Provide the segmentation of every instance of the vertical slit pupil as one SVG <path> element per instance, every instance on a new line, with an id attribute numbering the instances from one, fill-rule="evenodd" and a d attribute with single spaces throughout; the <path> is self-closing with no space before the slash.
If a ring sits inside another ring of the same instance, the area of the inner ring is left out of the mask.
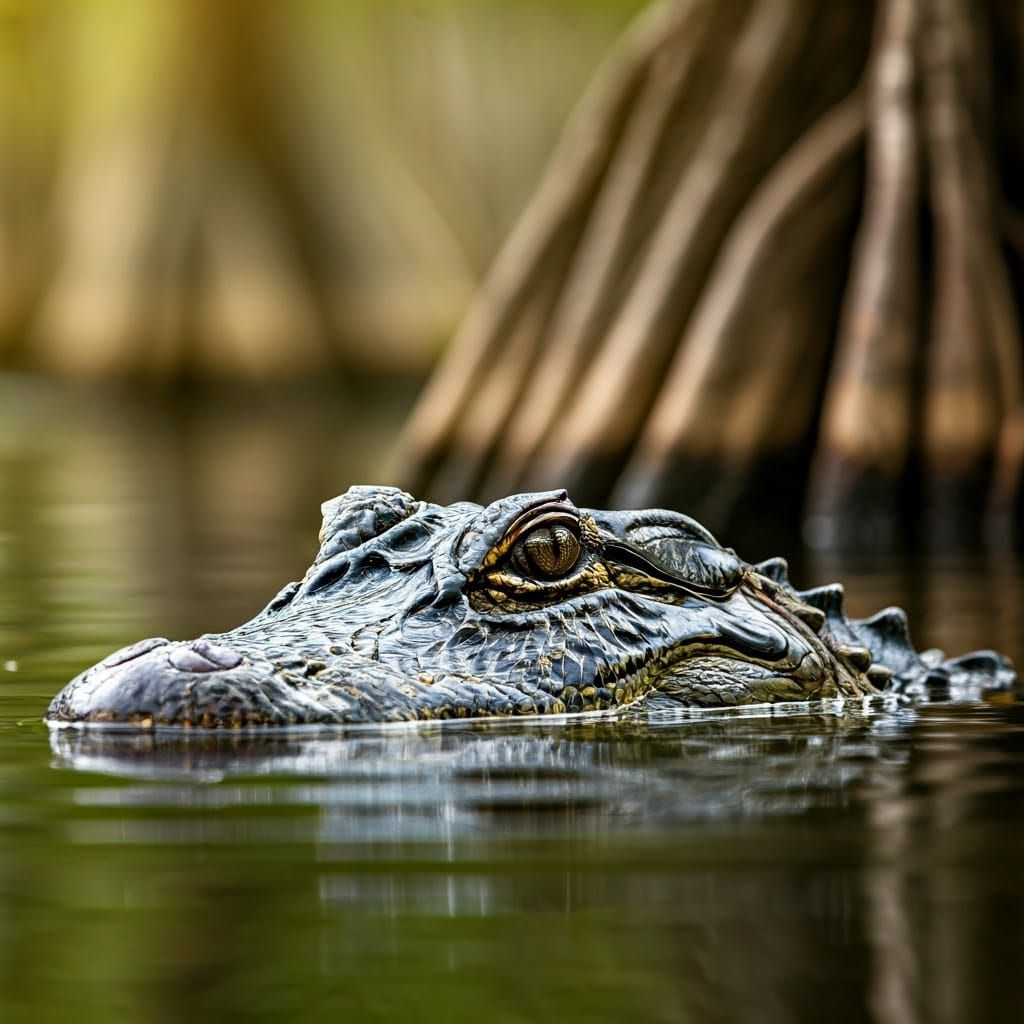
<path id="1" fill-rule="evenodd" d="M 578 539 L 567 526 L 559 524 L 549 527 L 541 527 L 533 531 L 524 538 L 523 547 L 531 564 L 544 575 L 551 577 L 564 573 L 574 565 L 579 556 L 580 546 Z"/>

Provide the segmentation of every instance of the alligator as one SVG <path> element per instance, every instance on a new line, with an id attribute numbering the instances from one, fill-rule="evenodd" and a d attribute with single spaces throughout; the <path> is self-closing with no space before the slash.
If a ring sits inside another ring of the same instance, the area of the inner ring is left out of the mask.
<path id="1" fill-rule="evenodd" d="M 748 565 L 692 518 L 667 510 L 605 511 L 578 509 L 564 491 L 515 495 L 483 507 L 466 502 L 440 507 L 390 487 L 355 487 L 324 504 L 319 553 L 301 581 L 287 584 L 257 616 L 235 629 L 181 643 L 154 637 L 126 647 L 77 676 L 51 701 L 48 722 L 215 728 L 579 713 L 626 708 L 650 699 L 701 708 L 898 694 L 909 699 L 1010 687 L 1017 677 L 1009 660 L 990 650 L 948 659 L 939 651 L 916 652 L 910 640 L 906 615 L 896 607 L 859 621 L 844 614 L 841 584 L 800 591 L 789 582 L 783 558 Z"/>

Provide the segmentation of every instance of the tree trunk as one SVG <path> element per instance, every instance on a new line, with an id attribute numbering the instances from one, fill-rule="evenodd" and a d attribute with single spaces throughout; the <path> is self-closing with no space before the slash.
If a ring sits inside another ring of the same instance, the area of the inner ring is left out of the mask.
<path id="1" fill-rule="evenodd" d="M 579 502 L 686 507 L 716 528 L 761 522 L 767 507 L 794 520 L 802 513 L 811 543 L 895 544 L 914 534 L 942 543 L 977 539 L 987 527 L 1005 536 L 1019 517 L 1024 421 L 1022 406 L 1021 298 L 1024 293 L 1024 150 L 1018 126 L 1024 111 L 1024 13 L 1008 0 L 878 0 L 873 6 L 850 0 L 681 0 L 649 9 L 607 63 L 567 130 L 563 144 L 412 417 L 403 443 L 407 484 L 438 499 L 489 499 L 512 490 L 567 486 Z"/>

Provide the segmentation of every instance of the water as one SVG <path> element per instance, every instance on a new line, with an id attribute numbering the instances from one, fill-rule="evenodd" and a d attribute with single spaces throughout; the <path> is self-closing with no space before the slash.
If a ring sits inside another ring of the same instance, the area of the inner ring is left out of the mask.
<path id="1" fill-rule="evenodd" d="M 49 732 L 37 719 L 66 678 L 115 647 L 148 634 L 187 636 L 235 625 L 305 568 L 315 546 L 319 500 L 357 480 L 372 481 L 404 396 L 382 407 L 352 396 L 208 394 L 183 403 L 51 389 L 26 381 L 0 381 L 0 1012 L 6 1021 L 354 1020 L 623 1021 L 1016 1021 L 1024 1017 L 1017 972 L 1024 956 L 1024 704 L 1005 694 L 971 706 L 834 705 L 790 713 L 638 714 L 619 720 L 384 728 L 270 737 L 191 737 L 159 744 L 150 736 Z M 1019 565 L 1006 557 L 876 568 L 807 564 L 807 583 L 844 576 L 855 612 L 903 602 L 921 645 L 996 646 L 1021 659 L 1022 579 Z"/>

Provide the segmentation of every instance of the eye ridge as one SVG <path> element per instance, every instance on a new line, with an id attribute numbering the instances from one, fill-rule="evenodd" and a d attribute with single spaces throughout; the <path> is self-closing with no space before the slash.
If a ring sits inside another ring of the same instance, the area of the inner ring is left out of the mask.
<path id="1" fill-rule="evenodd" d="M 553 578 L 563 575 L 574 567 L 578 562 L 582 549 L 578 536 L 565 524 L 551 524 L 538 527 L 530 531 L 522 538 L 517 546 L 521 549 L 522 558 L 516 560 L 527 564 L 521 567 L 537 573 L 546 578 Z"/>

